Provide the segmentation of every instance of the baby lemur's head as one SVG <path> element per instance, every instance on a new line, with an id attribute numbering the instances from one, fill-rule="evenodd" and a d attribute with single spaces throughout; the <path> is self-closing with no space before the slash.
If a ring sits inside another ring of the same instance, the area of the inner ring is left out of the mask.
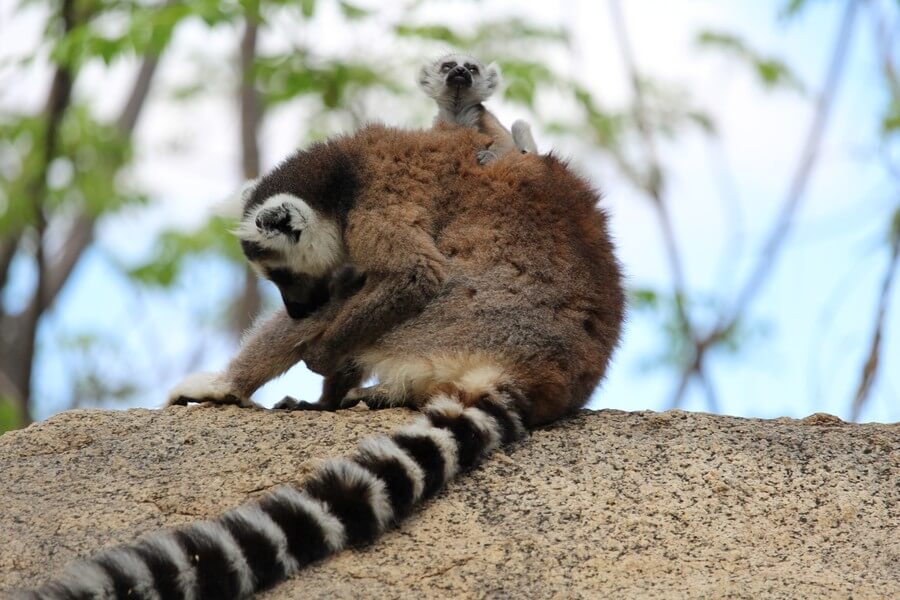
<path id="1" fill-rule="evenodd" d="M 422 66 L 418 82 L 426 94 L 434 99 L 442 109 L 456 113 L 466 108 L 482 103 L 495 92 L 501 82 L 501 72 L 495 62 L 485 67 L 474 57 L 464 54 L 452 53 L 443 56 Z"/>

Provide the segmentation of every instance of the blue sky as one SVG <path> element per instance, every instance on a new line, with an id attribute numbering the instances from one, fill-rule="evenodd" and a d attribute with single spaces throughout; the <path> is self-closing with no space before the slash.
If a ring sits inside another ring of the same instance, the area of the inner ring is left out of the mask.
<path id="1" fill-rule="evenodd" d="M 724 413 L 748 416 L 803 416 L 820 410 L 846 417 L 862 361 L 887 256 L 882 239 L 899 191 L 874 158 L 877 120 L 883 101 L 868 23 L 863 19 L 858 30 L 819 162 L 785 253 L 751 310 L 751 320 L 765 330 L 740 356 L 716 358 L 711 371 Z M 656 79 L 677 84 L 717 120 L 722 142 L 712 146 L 701 134 L 688 134 L 662 146 L 674 222 L 692 291 L 708 295 L 728 288 L 729 277 L 739 281 L 781 203 L 811 116 L 811 102 L 793 91 L 763 92 L 748 72 L 724 60 L 698 51 L 693 41 L 700 27 L 738 32 L 756 46 L 785 59 L 813 91 L 820 86 L 837 22 L 839 3 L 817 2 L 799 19 L 782 23 L 775 17 L 782 2 L 628 0 L 624 5 L 638 65 Z M 236 292 L 235 272 L 207 260 L 191 266 L 185 284 L 170 294 L 134 289 L 123 280 L 116 262 L 142 257 L 149 249 L 154 231 L 174 224 L 188 228 L 201 222 L 211 205 L 238 187 L 238 159 L 234 120 L 234 106 L 215 96 L 179 106 L 161 92 L 154 95 L 137 133 L 137 166 L 129 176 L 156 200 L 151 208 L 130 210 L 101 224 L 98 243 L 86 256 L 42 329 L 42 358 L 37 368 L 38 417 L 44 417 L 66 406 L 73 354 L 51 347 L 57 331 L 99 331 L 125 342 L 106 358 L 111 372 L 124 379 L 134 377 L 149 390 L 139 396 L 141 405 L 156 406 L 184 370 L 221 368 L 234 350 L 230 342 L 212 334 L 215 325 L 197 321 L 202 309 Z M 623 180 L 605 157 L 571 139 L 555 139 L 535 127 L 540 148 L 555 147 L 604 191 L 621 259 L 633 285 L 664 287 L 669 279 L 656 220 L 649 203 Z M 488 2 L 484 14 L 523 11 L 543 23 L 561 22 L 574 28 L 573 57 L 559 60 L 558 68 L 580 74 L 610 106 L 627 100 L 628 87 L 609 25 L 606 3 L 585 1 L 553 3 Z M 636 313 L 629 319 L 625 340 L 591 406 L 630 410 L 663 409 L 674 382 L 671 373 L 640 368 L 659 348 L 658 322 Z M 900 421 L 900 294 L 895 287 L 885 333 L 881 374 L 862 420 Z M 201 50 L 224 61 L 233 57 L 235 33 L 227 30 L 209 34 L 192 25 L 181 32 L 161 71 L 163 88 L 195 77 L 187 59 Z M 721 258 L 736 237 L 725 221 L 717 178 L 711 175 L 722 160 L 730 166 L 744 219 L 745 258 L 732 273 L 721 274 Z M 293 104 L 272 113 L 263 130 L 264 165 L 270 166 L 291 150 L 303 132 L 303 104 Z M 126 90 L 133 62 L 88 72 L 78 92 L 91 97 L 99 114 L 113 114 Z M 0 108 L 36 108 L 46 87 L 46 69 L 39 65 L 22 74 L 0 70 Z M 0 3 L 0 57 L 15 55 L 34 42 L 42 19 L 34 10 L 13 14 L 9 0 Z M 268 404 L 287 394 L 310 399 L 317 397 L 319 379 L 301 367 L 263 389 L 258 398 Z M 351 42 L 326 14 L 305 32 L 328 48 L 353 43 L 379 53 L 377 27 Z M 424 98 L 401 115 L 373 114 L 395 124 L 425 126 L 431 109 Z M 29 266 L 22 261 L 5 301 L 14 305 L 30 285 Z M 493 103 L 503 122 L 530 116 L 520 108 Z M 451 21 L 465 16 L 456 3 L 438 3 L 434 10 Z M 701 391 L 692 388 L 684 408 L 707 410 Z M 187 357 L 197 338 L 206 340 L 203 353 Z M 550 97 L 538 107 L 545 116 L 557 108 Z M 262 45 L 280 43 L 277 30 Z"/>

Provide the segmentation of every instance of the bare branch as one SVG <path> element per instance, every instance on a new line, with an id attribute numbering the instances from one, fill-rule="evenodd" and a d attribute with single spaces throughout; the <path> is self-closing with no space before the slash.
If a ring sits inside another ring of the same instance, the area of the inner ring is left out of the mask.
<path id="1" fill-rule="evenodd" d="M 151 84 L 158 66 L 159 57 L 155 55 L 146 55 L 142 60 L 127 100 L 116 122 L 118 128 L 123 137 L 128 137 L 133 133 L 150 91 Z"/>
<path id="2" fill-rule="evenodd" d="M 778 217 L 744 286 L 739 293 L 728 317 L 722 320 L 720 329 L 733 324 L 758 292 L 765 280 L 771 272 L 788 236 L 794 217 L 801 203 L 817 159 L 843 70 L 852 37 L 859 0 L 848 0 L 836 36 L 823 87 L 817 101 L 811 124 L 804 143 L 799 162 L 792 178 Z"/>
<path id="3" fill-rule="evenodd" d="M 48 267 L 47 282 L 44 291 L 43 306 L 49 306 L 64 286 L 83 253 L 94 240 L 94 229 L 97 219 L 96 215 L 82 214 L 73 223 L 59 253 Z M 115 123 L 124 139 L 131 136 L 148 97 L 151 84 L 158 65 L 158 57 L 149 55 L 144 57 L 139 68 L 127 100 Z"/>
<path id="4" fill-rule="evenodd" d="M 891 256 L 881 287 L 872 336 L 869 345 L 868 355 L 861 372 L 860 379 L 851 408 L 851 421 L 857 421 L 861 411 L 869 396 L 878 371 L 880 359 L 880 352 L 888 305 L 890 300 L 890 290 L 898 268 L 898 258 L 900 258 L 900 236 L 893 236 Z"/>
<path id="5" fill-rule="evenodd" d="M 43 244 L 43 233 L 46 226 L 44 207 L 49 166 L 57 151 L 58 132 L 63 116 L 71 101 L 73 75 L 69 66 L 60 64 L 55 68 L 44 110 L 43 144 L 38 150 L 41 154 L 37 160 L 38 168 L 33 179 L 26 185 L 26 197 L 34 211 L 37 238 L 35 255 L 38 277 L 36 290 L 24 311 L 17 315 L 4 318 L 4 333 L 0 350 L 0 367 L 9 386 L 15 389 L 14 397 L 19 401 L 20 414 L 24 424 L 31 423 L 31 414 L 29 405 L 32 368 L 38 322 L 45 307 L 46 271 Z M 68 33 L 75 27 L 74 0 L 63 0 L 61 7 L 61 17 L 63 25 L 63 35 Z"/>
<path id="6" fill-rule="evenodd" d="M 634 119 L 642 139 L 650 171 L 643 187 L 653 202 L 662 232 L 668 261 L 673 280 L 674 299 L 680 322 L 686 336 L 693 338 L 693 329 L 684 302 L 686 298 L 686 287 L 683 267 L 673 227 L 664 196 L 662 170 L 652 129 L 649 123 L 642 85 L 634 59 L 621 6 L 620 0 L 610 0 L 610 8 L 613 26 L 634 96 Z"/>

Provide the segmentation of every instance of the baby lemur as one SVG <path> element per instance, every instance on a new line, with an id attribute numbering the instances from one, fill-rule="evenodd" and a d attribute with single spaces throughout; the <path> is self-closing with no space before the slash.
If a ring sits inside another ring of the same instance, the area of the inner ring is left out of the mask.
<path id="1" fill-rule="evenodd" d="M 420 86 L 427 95 L 435 100 L 440 109 L 434 123 L 452 123 L 475 128 L 494 139 L 490 147 L 477 153 L 478 163 L 487 164 L 509 153 L 517 150 L 523 153 L 536 153 L 537 149 L 528 123 L 520 119 L 513 123 L 511 134 L 482 103 L 496 91 L 501 81 L 500 68 L 494 63 L 484 66 L 476 59 L 466 54 L 452 53 L 443 56 L 422 66 L 418 81 Z"/>

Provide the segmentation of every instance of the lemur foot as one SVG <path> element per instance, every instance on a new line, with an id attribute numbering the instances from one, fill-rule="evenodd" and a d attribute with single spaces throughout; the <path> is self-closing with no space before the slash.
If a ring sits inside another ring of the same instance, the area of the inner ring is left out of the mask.
<path id="1" fill-rule="evenodd" d="M 345 398 L 344 403 L 352 402 L 355 404 L 361 402 L 367 405 L 370 410 L 377 410 L 391 408 L 401 406 L 389 395 L 376 385 L 369 387 L 352 389 Z"/>
<path id="2" fill-rule="evenodd" d="M 495 161 L 499 158 L 496 153 L 490 150 L 479 150 L 476 154 L 477 160 L 480 165 L 485 165 Z"/>
<path id="3" fill-rule="evenodd" d="M 224 405 L 234 405 L 244 408 L 258 407 L 255 403 L 246 398 L 242 398 L 231 386 L 221 373 L 195 373 L 188 376 L 175 386 L 169 394 L 166 404 L 170 406 L 175 405 L 185 406 L 191 403 L 203 403 L 207 402 Z"/>
<path id="4" fill-rule="evenodd" d="M 345 398 L 338 406 L 331 403 L 320 401 L 315 402 L 299 401 L 291 396 L 285 396 L 282 400 L 273 405 L 273 410 L 300 411 L 335 411 L 339 409 L 351 408 L 359 403 L 360 399 Z"/>

